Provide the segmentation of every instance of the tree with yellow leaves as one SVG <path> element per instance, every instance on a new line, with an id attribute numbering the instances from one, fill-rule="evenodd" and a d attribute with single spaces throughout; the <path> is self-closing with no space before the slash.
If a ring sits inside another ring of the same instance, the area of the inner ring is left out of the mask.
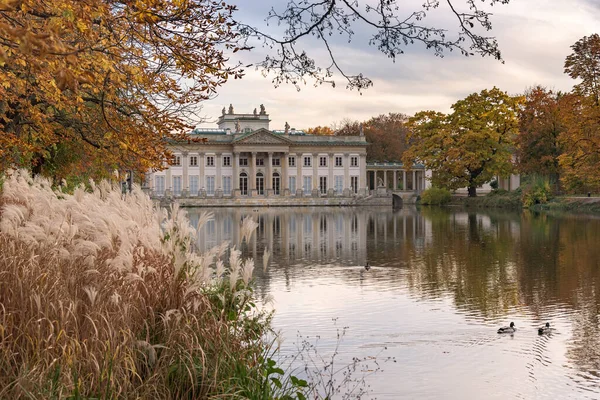
<path id="1" fill-rule="evenodd" d="M 166 145 L 168 139 L 181 138 L 195 124 L 199 103 L 215 93 L 215 89 L 231 77 L 240 77 L 242 72 L 238 66 L 229 66 L 226 52 L 238 50 L 232 17 L 235 8 L 219 1 L 200 0 L 0 0 L 0 171 L 9 167 L 24 166 L 48 173 L 51 168 L 58 178 L 73 173 L 71 167 L 86 168 L 102 165 L 104 170 L 117 167 L 144 171 L 150 168 L 160 168 L 169 155 Z"/>
<path id="2" fill-rule="evenodd" d="M 454 111 L 449 115 L 432 111 L 419 112 L 409 120 L 409 132 L 407 136 L 411 146 L 403 155 L 404 165 L 411 165 L 415 162 L 422 163 L 433 172 L 432 185 L 454 189 L 467 187 L 470 198 L 476 196 L 477 187 L 489 181 L 496 175 L 507 176 L 513 171 L 512 157 L 514 150 L 514 141 L 519 129 L 518 110 L 522 98 L 512 97 L 496 87 L 472 94 L 452 105 Z"/>

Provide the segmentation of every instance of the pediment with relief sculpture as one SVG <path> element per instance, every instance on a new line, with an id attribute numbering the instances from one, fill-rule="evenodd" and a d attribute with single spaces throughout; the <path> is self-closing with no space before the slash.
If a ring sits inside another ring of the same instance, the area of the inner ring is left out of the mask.
<path id="1" fill-rule="evenodd" d="M 282 144 L 289 145 L 291 142 L 287 139 L 274 134 L 264 129 L 260 129 L 260 130 L 253 132 L 234 141 L 234 143 L 239 144 Z"/>

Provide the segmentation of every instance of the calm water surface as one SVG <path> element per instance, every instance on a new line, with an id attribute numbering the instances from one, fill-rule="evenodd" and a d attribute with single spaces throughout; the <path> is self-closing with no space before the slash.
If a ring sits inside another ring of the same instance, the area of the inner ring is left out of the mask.
<path id="1" fill-rule="evenodd" d="M 524 399 L 600 399 L 600 220 L 593 217 L 561 217 L 523 213 L 405 209 L 395 213 L 386 209 L 340 208 L 276 208 L 272 209 L 224 209 L 215 211 L 213 219 L 201 229 L 198 245 L 206 249 L 227 240 L 237 242 L 239 221 L 250 214 L 260 225 L 251 242 L 242 246 L 245 254 L 256 258 L 255 277 L 259 296 L 264 300 L 272 295 L 275 311 L 274 325 L 284 335 L 283 354 L 295 353 L 298 333 L 316 343 L 320 354 L 327 356 L 337 344 L 337 329 L 348 327 L 340 346 L 339 360 L 377 355 L 381 361 L 393 356 L 396 361 L 381 362 L 382 371 L 373 374 L 364 370 L 373 397 L 381 399 L 408 398 L 433 399 L 519 398 Z M 518 331 L 513 335 L 497 335 L 496 329 L 515 321 Z M 549 321 L 556 330 L 550 336 L 538 336 L 536 328 Z M 262 268 L 262 256 L 265 246 L 274 253 L 266 272 Z M 192 210 L 189 217 L 197 222 L 198 211 Z M 368 261 L 373 267 L 368 272 L 361 267 Z"/>

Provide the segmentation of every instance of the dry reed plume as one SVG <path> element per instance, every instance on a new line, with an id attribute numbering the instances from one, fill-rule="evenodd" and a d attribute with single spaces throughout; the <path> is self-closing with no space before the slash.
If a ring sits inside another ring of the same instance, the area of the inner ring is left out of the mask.
<path id="1" fill-rule="evenodd" d="M 196 231 L 189 223 L 183 211 L 175 205 L 170 213 L 157 209 L 139 187 L 123 198 L 119 189 L 105 182 L 91 185 L 91 191 L 79 187 L 71 195 L 54 190 L 45 178 L 32 178 L 25 171 L 13 171 L 5 177 L 0 204 L 0 398 L 204 398 L 214 396 L 236 397 L 241 392 L 228 369 L 240 362 L 252 373 L 260 354 L 265 325 L 248 307 L 251 296 L 247 286 L 254 267 L 252 260 L 241 260 L 241 252 L 224 244 L 202 255 L 192 251 Z M 248 239 L 257 225 L 248 218 L 243 222 L 242 235 Z"/>

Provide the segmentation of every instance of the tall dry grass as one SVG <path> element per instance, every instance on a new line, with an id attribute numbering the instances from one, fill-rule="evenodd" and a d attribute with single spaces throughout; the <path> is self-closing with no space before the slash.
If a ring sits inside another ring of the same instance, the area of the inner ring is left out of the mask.
<path id="1" fill-rule="evenodd" d="M 248 287 L 254 265 L 252 260 L 242 260 L 240 252 L 223 245 L 203 254 L 194 253 L 195 230 L 189 223 L 184 212 L 175 206 L 170 213 L 157 209 L 138 187 L 124 198 L 119 189 L 107 183 L 91 184 L 91 189 L 77 188 L 72 195 L 53 190 L 50 182 L 43 178 L 32 178 L 25 171 L 14 171 L 5 176 L 0 203 L 0 398 L 177 398 L 244 397 L 243 379 L 260 381 L 264 333 L 269 323 L 251 307 L 252 294 Z M 251 219 L 243 222 L 243 235 L 250 237 L 256 225 Z"/>

